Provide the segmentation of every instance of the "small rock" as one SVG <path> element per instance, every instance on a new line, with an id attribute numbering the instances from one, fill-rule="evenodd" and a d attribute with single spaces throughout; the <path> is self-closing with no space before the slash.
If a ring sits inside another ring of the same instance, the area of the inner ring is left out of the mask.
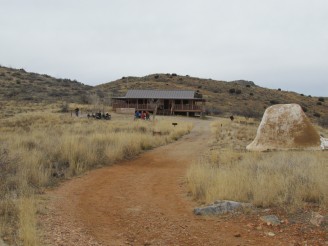
<path id="1" fill-rule="evenodd" d="M 240 233 L 236 233 L 235 232 L 234 237 L 241 237 L 241 234 Z"/>
<path id="2" fill-rule="evenodd" d="M 267 235 L 271 237 L 275 236 L 275 233 L 271 232 L 268 232 Z"/>
<path id="3" fill-rule="evenodd" d="M 272 225 L 275 226 L 280 225 L 281 222 L 280 221 L 277 216 L 273 215 L 266 215 L 268 216 L 263 216 L 259 218 L 268 225 Z"/>
<path id="4" fill-rule="evenodd" d="M 251 204 L 247 203 L 242 203 L 234 201 L 231 201 L 222 200 L 214 202 L 214 204 L 204 207 L 196 208 L 194 209 L 194 213 L 197 215 L 215 215 L 224 214 L 230 212 L 234 212 L 247 207 L 251 207 Z"/>
<path id="5" fill-rule="evenodd" d="M 257 226 L 256 229 L 258 230 L 262 230 L 262 226 Z"/>
<path id="6" fill-rule="evenodd" d="M 320 226 L 323 225 L 328 224 L 328 216 L 324 216 L 316 212 L 314 212 L 313 211 L 312 216 L 310 220 L 310 223 L 316 226 Z"/>

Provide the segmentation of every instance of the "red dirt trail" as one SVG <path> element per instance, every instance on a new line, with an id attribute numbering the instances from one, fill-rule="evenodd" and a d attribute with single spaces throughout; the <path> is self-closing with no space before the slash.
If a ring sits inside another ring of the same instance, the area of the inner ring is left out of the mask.
<path id="1" fill-rule="evenodd" d="M 272 237 L 266 236 L 265 232 L 249 228 L 246 221 L 241 218 L 226 219 L 218 217 L 210 218 L 193 215 L 193 208 L 198 205 L 188 197 L 185 181 L 186 171 L 189 165 L 202 153 L 208 148 L 208 143 L 211 134 L 209 121 L 195 121 L 195 126 L 191 133 L 176 142 L 147 152 L 132 160 L 92 171 L 82 177 L 73 179 L 63 183 L 60 187 L 47 193 L 46 210 L 40 217 L 41 224 L 44 229 L 44 240 L 43 244 L 48 245 L 290 245 L 286 237 Z"/>

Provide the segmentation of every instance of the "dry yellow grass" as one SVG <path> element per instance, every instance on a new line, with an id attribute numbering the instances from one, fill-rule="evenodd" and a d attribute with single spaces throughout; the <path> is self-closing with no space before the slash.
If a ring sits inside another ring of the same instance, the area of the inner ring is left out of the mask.
<path id="1" fill-rule="evenodd" d="M 190 191 L 194 198 L 206 203 L 209 203 L 219 199 L 234 200 L 253 203 L 254 205 L 266 207 L 271 206 L 278 206 L 290 209 L 298 208 L 303 206 L 305 202 L 313 202 L 324 208 L 328 208 L 328 151 L 322 151 L 313 152 L 305 151 L 296 151 L 274 152 L 259 153 L 247 152 L 244 149 L 249 141 L 247 141 L 255 136 L 256 125 L 221 120 L 222 123 L 213 124 L 215 135 L 215 139 L 213 143 L 212 150 L 201 160 L 193 164 L 188 171 L 187 176 Z"/>
<path id="2" fill-rule="evenodd" d="M 37 239 L 35 215 L 35 208 L 33 198 L 35 194 L 40 192 L 45 187 L 56 183 L 59 178 L 66 178 L 78 175 L 93 168 L 111 164 L 120 160 L 134 157 L 143 151 L 149 149 L 172 142 L 190 131 L 193 125 L 180 121 L 177 127 L 173 127 L 170 122 L 158 116 L 156 123 L 149 121 L 134 121 L 132 116 L 113 115 L 112 121 L 89 119 L 85 117 L 71 117 L 70 113 L 64 114 L 36 111 L 35 112 L 21 113 L 9 118 L 0 119 L 0 144 L 0 168 L 1 172 L 0 187 L 0 235 L 10 235 L 12 242 L 19 239 L 25 245 L 37 245 Z M 153 131 L 161 131 L 161 136 L 153 136 Z"/>

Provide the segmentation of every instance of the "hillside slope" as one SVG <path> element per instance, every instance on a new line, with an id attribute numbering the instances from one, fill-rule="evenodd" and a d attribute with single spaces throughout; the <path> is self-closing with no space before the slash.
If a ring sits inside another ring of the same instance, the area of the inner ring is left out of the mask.
<path id="1" fill-rule="evenodd" d="M 26 105 L 32 103 L 52 103 L 56 102 L 81 103 L 92 103 L 95 96 L 101 99 L 100 101 L 107 103 L 112 96 L 124 96 L 128 89 L 168 89 L 191 90 L 199 91 L 207 101 L 206 106 L 206 110 L 208 114 L 228 116 L 232 114 L 258 118 L 262 116 L 265 109 L 271 105 L 279 103 L 295 103 L 300 104 L 305 112 L 309 117 L 323 125 L 328 126 L 328 98 L 321 98 L 308 96 L 292 92 L 284 91 L 279 89 L 275 90 L 259 87 L 252 82 L 243 80 L 231 82 L 212 80 L 174 74 L 154 74 L 141 77 L 124 77 L 115 81 L 99 85 L 94 87 L 86 85 L 75 80 L 54 78 L 48 75 L 27 72 L 23 69 L 17 69 L 4 67 L 0 66 L 0 102 L 5 103 L 13 102 Z"/>
<path id="2" fill-rule="evenodd" d="M 40 74 L 27 72 L 23 69 L 17 69 L 4 67 L 0 67 L 0 85 L 1 83 L 0 98 L 1 101 L 14 101 L 37 102 L 45 102 L 47 103 L 60 101 L 75 102 L 82 102 L 85 96 L 92 86 L 85 85 L 79 82 L 66 79 L 57 79 L 45 74 Z"/>
<path id="3" fill-rule="evenodd" d="M 174 74 L 154 74 L 143 77 L 124 77 L 118 80 L 108 83 L 96 86 L 98 89 L 115 96 L 120 96 L 124 95 L 128 89 L 182 89 L 199 91 L 207 101 L 207 112 L 210 114 L 225 115 L 234 114 L 252 117 L 261 117 L 265 109 L 273 104 L 282 103 L 295 103 L 300 104 L 308 116 L 313 119 L 320 122 L 327 121 L 328 113 L 328 98 L 322 98 L 307 96 L 293 92 L 284 91 L 279 89 L 275 90 L 260 87 L 249 81 L 245 81 L 241 80 L 232 82 L 220 81 L 209 79 L 202 79 L 188 76 L 182 76 Z"/>

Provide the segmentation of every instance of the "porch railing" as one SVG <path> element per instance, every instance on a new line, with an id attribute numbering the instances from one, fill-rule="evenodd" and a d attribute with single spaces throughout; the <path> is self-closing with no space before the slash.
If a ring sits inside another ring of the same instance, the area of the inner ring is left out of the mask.
<path id="1" fill-rule="evenodd" d="M 134 108 L 137 110 L 148 110 L 152 111 L 154 109 L 152 105 L 148 104 L 143 104 L 119 103 L 115 102 L 114 104 L 113 102 L 113 108 Z M 202 110 L 202 106 L 198 105 L 177 104 L 173 106 L 173 111 L 200 111 Z M 158 109 L 163 108 L 163 105 L 160 105 Z M 168 110 L 172 110 L 170 106 Z"/>

